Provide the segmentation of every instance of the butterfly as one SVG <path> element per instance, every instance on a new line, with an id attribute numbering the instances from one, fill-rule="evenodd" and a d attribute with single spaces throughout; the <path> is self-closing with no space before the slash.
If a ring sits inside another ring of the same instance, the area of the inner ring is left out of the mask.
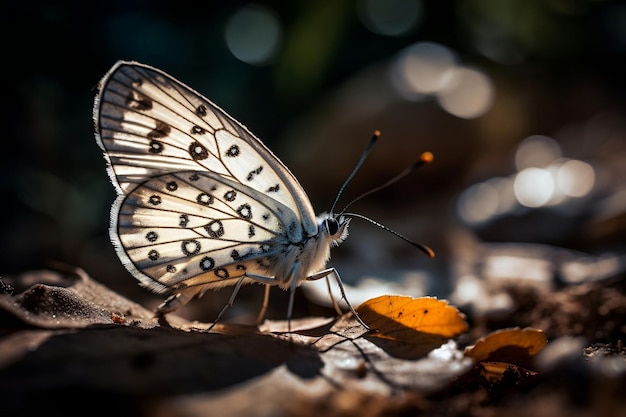
<path id="1" fill-rule="evenodd" d="M 111 207 L 110 238 L 123 265 L 144 287 L 168 297 L 157 307 L 156 314 L 160 316 L 175 311 L 207 290 L 235 286 L 229 302 L 218 314 L 215 324 L 233 302 L 242 284 L 257 283 L 267 286 L 260 319 L 267 308 L 269 288 L 275 285 L 290 292 L 287 318 L 291 317 L 295 289 L 304 282 L 334 276 L 345 300 L 345 294 L 337 270 L 326 267 L 331 249 L 346 238 L 351 217 L 330 212 L 316 216 L 306 193 L 294 175 L 265 145 L 240 123 L 199 93 L 159 69 L 133 61 L 118 61 L 102 79 L 94 106 L 96 141 L 104 153 L 108 173 L 118 195 Z M 346 300 L 350 310 L 358 317 L 354 309 Z"/>

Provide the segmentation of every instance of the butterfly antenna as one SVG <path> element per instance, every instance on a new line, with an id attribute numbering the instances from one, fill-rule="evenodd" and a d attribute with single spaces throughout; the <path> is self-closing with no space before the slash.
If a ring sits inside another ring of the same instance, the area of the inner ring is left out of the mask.
<path id="1" fill-rule="evenodd" d="M 333 213 L 337 203 L 340 197 L 348 184 L 352 179 L 360 168 L 364 162 L 374 145 L 381 135 L 380 130 L 375 130 L 373 135 L 366 148 L 363 152 L 359 160 L 351 173 L 348 177 L 344 182 L 339 191 L 331 208 L 330 213 Z"/>
<path id="2" fill-rule="evenodd" d="M 365 197 L 370 195 L 383 189 L 397 182 L 418 168 L 427 164 L 433 161 L 434 157 L 431 152 L 425 152 L 420 155 L 419 160 L 388 181 L 360 195 L 348 203 L 341 212 L 340 214 L 342 214 L 346 211 L 349 206 Z"/>
<path id="3" fill-rule="evenodd" d="M 431 258 L 435 258 L 435 254 L 432 249 L 425 245 L 412 241 L 399 233 L 382 224 L 379 223 L 368 217 L 355 213 L 344 213 L 343 215 L 347 217 L 354 217 L 362 219 L 367 221 L 396 236 L 425 253 L 425 254 Z"/>

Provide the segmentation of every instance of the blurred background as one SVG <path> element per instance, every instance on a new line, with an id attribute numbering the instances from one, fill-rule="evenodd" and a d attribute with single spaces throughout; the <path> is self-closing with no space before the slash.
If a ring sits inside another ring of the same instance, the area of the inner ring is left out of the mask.
<path id="1" fill-rule="evenodd" d="M 554 279 L 572 283 L 615 276 L 624 272 L 626 201 L 626 2 L 604 0 L 467 0 L 463 1 L 375 0 L 182 2 L 113 0 L 105 2 L 2 2 L 0 16 L 3 45 L 1 178 L 3 224 L 0 274 L 7 276 L 62 263 L 83 268 L 95 279 L 150 308 L 161 300 L 139 287 L 120 263 L 108 239 L 109 209 L 115 195 L 93 133 L 92 107 L 98 81 L 118 59 L 135 60 L 158 67 L 205 95 L 249 128 L 277 154 L 300 180 L 317 212 L 328 211 L 341 184 L 349 174 L 374 130 L 382 131 L 382 138 L 339 202 L 340 209 L 354 197 L 382 183 L 412 164 L 424 150 L 434 152 L 434 162 L 394 185 L 354 204 L 350 208 L 432 248 L 438 256 L 433 260 L 391 234 L 360 220 L 352 221 L 349 239 L 333 251 L 331 264 L 340 271 L 354 305 L 376 294 L 435 295 L 468 306 L 481 297 L 480 281 L 490 277 L 525 279 L 551 286 Z M 227 289 L 190 305 L 181 314 L 209 322 L 231 293 Z M 231 315 L 244 320 L 257 312 L 263 292 L 256 286 L 244 290 Z M 314 314 L 328 296 L 312 288 L 298 295 L 299 314 Z M 269 317 L 284 318 L 286 297 L 274 294 Z"/>

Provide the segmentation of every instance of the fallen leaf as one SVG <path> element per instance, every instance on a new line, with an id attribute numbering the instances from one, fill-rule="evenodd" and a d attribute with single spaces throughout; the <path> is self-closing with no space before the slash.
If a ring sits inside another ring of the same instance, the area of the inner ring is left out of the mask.
<path id="1" fill-rule="evenodd" d="M 26 325 L 49 329 L 73 329 L 99 325 L 129 325 L 143 327 L 153 327 L 158 325 L 153 312 L 134 302 L 129 300 L 94 280 L 81 268 L 70 268 L 66 271 L 61 272 L 46 270 L 41 270 L 26 272 L 14 277 L 4 278 L 11 287 L 24 289 L 12 295 L 12 291 L 3 291 L 0 295 L 0 315 L 5 314 Z M 171 313 L 166 320 L 173 325 L 183 325 L 188 321 Z"/>
<path id="2" fill-rule="evenodd" d="M 477 362 L 498 362 L 512 364 L 519 366 L 526 369 L 533 369 L 532 363 L 533 358 L 547 343 L 547 339 L 543 331 L 538 329 L 528 328 L 523 329 L 515 328 L 510 329 L 504 329 L 496 331 L 481 339 L 474 346 L 466 348 L 465 355 L 472 358 Z"/>
<path id="3" fill-rule="evenodd" d="M 525 368 L 517 366 L 513 364 L 500 362 L 481 362 L 480 374 L 488 383 L 496 383 L 500 381 L 505 377 L 505 373 L 508 372 L 512 374 L 515 379 L 521 380 L 537 374 L 537 372 L 529 370 Z"/>
<path id="4" fill-rule="evenodd" d="M 427 355 L 433 350 L 443 345 L 452 337 L 467 330 L 467 325 L 464 320 L 464 315 L 445 301 L 430 297 L 415 298 L 404 296 L 391 296 L 387 295 L 368 300 L 357 308 L 358 315 L 373 330 L 364 336 L 393 357 L 407 359 L 418 359 Z"/>
<path id="5" fill-rule="evenodd" d="M 407 340 L 415 336 L 418 332 L 450 338 L 467 331 L 468 327 L 463 314 L 444 300 L 439 300 L 433 297 L 414 298 L 406 296 L 396 296 L 386 295 L 371 299 L 361 304 L 357 309 L 359 316 L 371 329 L 376 331 L 374 336 L 396 340 Z"/>

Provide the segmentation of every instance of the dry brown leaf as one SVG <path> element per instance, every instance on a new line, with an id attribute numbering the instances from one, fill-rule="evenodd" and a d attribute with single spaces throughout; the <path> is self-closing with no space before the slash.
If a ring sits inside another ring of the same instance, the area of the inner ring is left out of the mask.
<path id="1" fill-rule="evenodd" d="M 481 362 L 480 374 L 488 383 L 496 383 L 502 380 L 505 376 L 505 372 L 510 372 L 516 379 L 520 380 L 537 374 L 537 372 L 528 370 L 509 363 L 497 362 Z"/>
<path id="2" fill-rule="evenodd" d="M 429 297 L 414 298 L 406 296 L 399 296 L 385 295 L 368 300 L 358 307 L 357 311 L 362 320 L 372 329 L 376 331 L 375 336 L 389 339 L 406 341 L 415 337 L 421 333 L 439 336 L 445 338 L 450 338 L 468 330 L 464 315 L 454 307 L 449 305 L 447 301 Z"/>
<path id="3" fill-rule="evenodd" d="M 79 268 L 66 267 L 64 271 L 39 270 L 26 272 L 13 277 L 2 277 L 11 287 L 23 289 L 18 294 L 0 294 L 0 315 L 5 314 L 27 325 L 51 329 L 73 329 L 97 325 L 120 324 L 129 324 L 142 327 L 153 327 L 158 324 L 153 312 L 136 303 L 131 301 L 92 279 L 86 272 Z M 182 324 L 187 321 L 171 314 L 168 319 L 171 323 Z"/>
<path id="4" fill-rule="evenodd" d="M 481 339 L 473 346 L 466 349 L 465 355 L 472 358 L 477 362 L 498 362 L 512 364 L 528 369 L 532 369 L 532 359 L 547 343 L 547 339 L 543 331 L 538 329 L 528 328 L 523 329 L 515 328 L 510 329 L 504 329 L 496 331 Z"/>

